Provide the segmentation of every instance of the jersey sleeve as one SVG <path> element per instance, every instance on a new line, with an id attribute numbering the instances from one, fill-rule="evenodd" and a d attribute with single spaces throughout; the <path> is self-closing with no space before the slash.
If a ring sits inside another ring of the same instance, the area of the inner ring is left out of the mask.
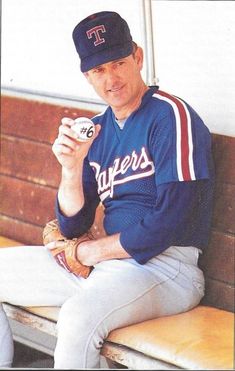
<path id="1" fill-rule="evenodd" d="M 171 246 L 192 246 L 201 248 L 208 243 L 208 232 L 210 228 L 212 191 L 211 182 L 206 179 L 201 181 L 187 182 L 177 182 L 164 184 L 157 187 L 158 197 L 157 195 L 156 205 L 152 211 L 147 214 L 139 223 L 132 225 L 120 233 L 120 241 L 122 246 L 138 263 L 143 264 L 153 257 L 159 254 Z"/>
<path id="2" fill-rule="evenodd" d="M 85 160 L 83 170 L 83 187 L 85 202 L 83 207 L 78 213 L 73 216 L 69 217 L 66 216 L 61 212 L 57 195 L 55 206 L 55 213 L 59 223 L 62 234 L 66 237 L 71 239 L 75 237 L 78 237 L 87 231 L 92 225 L 94 220 L 95 214 L 96 209 L 100 201 L 97 191 L 97 186 L 94 174 L 87 160 Z"/>
<path id="3" fill-rule="evenodd" d="M 150 139 L 150 151 L 155 165 L 156 183 L 158 185 L 174 181 L 192 181 L 202 179 L 209 179 L 211 174 L 211 135 L 208 129 L 197 113 L 192 108 L 192 107 L 180 99 L 166 93 L 159 91 L 156 95 L 158 104 L 161 108 L 161 117 L 156 119 L 156 123 L 153 127 Z"/>

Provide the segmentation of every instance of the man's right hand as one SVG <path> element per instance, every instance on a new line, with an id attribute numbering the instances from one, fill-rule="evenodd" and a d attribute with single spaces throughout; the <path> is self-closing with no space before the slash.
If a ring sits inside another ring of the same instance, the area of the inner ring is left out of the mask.
<path id="1" fill-rule="evenodd" d="M 61 181 L 58 192 L 58 199 L 61 212 L 67 216 L 73 216 L 83 207 L 84 203 L 83 184 L 82 180 L 83 164 L 84 160 L 93 141 L 97 136 L 100 129 L 100 125 L 95 126 L 96 131 L 91 140 L 87 142 L 79 142 L 77 139 L 77 135 L 71 127 L 75 121 L 69 118 L 63 118 L 59 129 L 59 133 L 52 147 L 52 150 L 62 167 Z"/>
<path id="2" fill-rule="evenodd" d="M 64 170 L 73 171 L 73 169 L 76 169 L 79 163 L 82 164 L 94 139 L 96 138 L 98 134 L 100 129 L 100 125 L 95 126 L 96 129 L 95 134 L 92 139 L 86 142 L 79 142 L 77 139 L 77 134 L 70 128 L 74 124 L 74 120 L 66 117 L 61 120 L 61 126 L 60 124 L 58 135 L 52 147 L 52 150 L 56 157 L 59 162 L 64 169 Z"/>

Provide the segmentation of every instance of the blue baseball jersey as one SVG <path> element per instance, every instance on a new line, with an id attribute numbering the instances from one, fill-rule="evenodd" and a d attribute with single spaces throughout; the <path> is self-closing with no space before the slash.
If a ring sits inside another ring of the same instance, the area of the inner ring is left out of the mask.
<path id="1" fill-rule="evenodd" d="M 213 178 L 213 165 L 211 151 L 211 137 L 208 129 L 195 111 L 186 102 L 179 98 L 159 90 L 155 87 L 151 87 L 144 95 L 140 106 L 127 118 L 123 130 L 118 126 L 112 109 L 109 107 L 102 113 L 93 118 L 94 123 L 101 125 L 101 130 L 91 147 L 84 163 L 83 180 L 85 199 L 85 204 L 82 210 L 75 216 L 68 218 L 63 216 L 60 212 L 58 202 L 56 211 L 63 233 L 69 237 L 73 237 L 84 232 L 93 223 L 95 210 L 99 202 L 103 203 L 105 210 L 104 227 L 108 235 L 120 232 L 120 240 L 123 247 L 136 261 L 143 264 L 172 245 L 185 246 L 194 246 L 202 249 L 207 245 L 209 236 L 212 204 Z"/>

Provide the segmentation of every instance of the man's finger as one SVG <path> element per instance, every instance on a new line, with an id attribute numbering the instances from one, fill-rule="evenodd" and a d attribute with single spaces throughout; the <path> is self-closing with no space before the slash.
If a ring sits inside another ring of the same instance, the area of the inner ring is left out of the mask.
<path id="1" fill-rule="evenodd" d="M 67 125 L 71 127 L 74 123 L 74 120 L 70 118 L 66 117 L 63 117 L 61 120 L 62 125 Z"/>
<path id="2" fill-rule="evenodd" d="M 63 247 L 67 244 L 66 243 L 65 241 L 52 241 L 45 245 L 45 247 L 49 249 L 50 250 L 57 248 Z"/>

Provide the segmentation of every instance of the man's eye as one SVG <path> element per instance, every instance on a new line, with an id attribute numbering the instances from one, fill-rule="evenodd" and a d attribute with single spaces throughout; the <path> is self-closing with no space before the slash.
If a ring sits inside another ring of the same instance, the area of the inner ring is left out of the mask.
<path id="1" fill-rule="evenodd" d="M 94 69 L 93 72 L 93 73 L 98 74 L 102 72 L 102 69 L 100 68 L 96 68 L 98 69 Z"/>

